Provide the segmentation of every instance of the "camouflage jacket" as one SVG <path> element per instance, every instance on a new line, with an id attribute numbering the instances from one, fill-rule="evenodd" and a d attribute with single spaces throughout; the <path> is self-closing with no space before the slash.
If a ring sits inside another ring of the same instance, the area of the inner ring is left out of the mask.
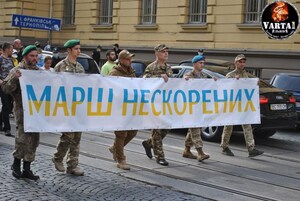
<path id="1" fill-rule="evenodd" d="M 11 70 L 8 75 L 5 79 L 1 86 L 4 92 L 13 96 L 14 100 L 14 112 L 16 120 L 17 125 L 23 125 L 23 110 L 22 99 L 21 90 L 20 86 L 19 79 L 15 77 L 15 75 L 16 71 L 21 69 L 28 70 L 39 70 L 41 69 L 36 66 L 30 66 L 26 64 L 24 60 L 19 64 L 19 65 Z"/>
<path id="2" fill-rule="evenodd" d="M 204 73 L 200 72 L 199 73 L 195 72 L 195 70 L 192 71 L 187 73 L 183 76 L 188 76 L 190 78 L 207 78 L 207 77 Z"/>
<path id="3" fill-rule="evenodd" d="M 3 56 L 0 56 L 0 79 L 4 80 L 6 78 L 9 73 L 9 72 L 14 66 L 13 62 L 11 58 L 7 58 Z"/>
<path id="4" fill-rule="evenodd" d="M 154 61 L 146 67 L 143 77 L 145 78 L 156 77 L 161 77 L 161 74 L 165 74 L 169 77 L 171 77 L 173 73 L 170 65 L 166 64 L 164 65 L 166 66 L 160 66 L 157 61 Z"/>
<path id="5" fill-rule="evenodd" d="M 61 61 L 55 65 L 54 70 L 57 72 L 66 72 L 81 73 L 85 73 L 85 71 L 82 65 L 78 62 L 75 63 L 77 64 L 74 64 L 70 62 L 69 61 L 67 56 L 66 58 Z"/>
<path id="6" fill-rule="evenodd" d="M 111 76 L 115 76 L 128 77 L 136 77 L 135 72 L 133 68 L 130 68 L 129 71 L 125 69 L 119 65 L 114 67 L 113 67 L 112 71 L 108 74 Z"/>
<path id="7" fill-rule="evenodd" d="M 236 69 L 230 72 L 225 76 L 228 78 L 235 78 L 236 75 L 240 75 L 240 78 L 248 78 L 248 75 L 245 69 L 243 70 Z"/>

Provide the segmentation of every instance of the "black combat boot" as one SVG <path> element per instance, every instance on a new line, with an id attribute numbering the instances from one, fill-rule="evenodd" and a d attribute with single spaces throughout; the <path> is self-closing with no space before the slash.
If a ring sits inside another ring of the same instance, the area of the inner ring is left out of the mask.
<path id="1" fill-rule="evenodd" d="M 23 161 L 23 169 L 22 176 L 23 178 L 27 178 L 31 180 L 34 180 L 35 181 L 39 179 L 39 176 L 32 174 L 34 173 L 30 170 L 30 166 L 31 162 Z"/>
<path id="2" fill-rule="evenodd" d="M 22 177 L 21 170 L 21 166 L 20 168 L 21 164 L 21 159 L 14 158 L 14 161 L 12 167 L 11 165 L 12 174 L 14 177 L 18 179 Z"/>

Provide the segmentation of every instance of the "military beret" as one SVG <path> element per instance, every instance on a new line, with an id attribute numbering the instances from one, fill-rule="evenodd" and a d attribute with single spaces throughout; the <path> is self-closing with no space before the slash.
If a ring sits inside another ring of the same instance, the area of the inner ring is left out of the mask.
<path id="1" fill-rule="evenodd" d="M 71 48 L 75 46 L 80 44 L 80 40 L 79 40 L 71 39 L 73 40 L 68 40 L 64 45 L 64 47 L 69 48 Z"/>
<path id="2" fill-rule="evenodd" d="M 193 57 L 192 62 L 193 63 L 195 63 L 202 60 L 205 60 L 205 57 L 202 55 L 197 55 Z"/>
<path id="3" fill-rule="evenodd" d="M 161 44 L 157 45 L 154 49 L 154 50 L 159 52 L 165 50 L 166 49 L 170 49 L 164 44 Z"/>
<path id="4" fill-rule="evenodd" d="M 246 60 L 246 59 L 245 55 L 241 54 L 237 55 L 234 61 L 236 62 L 237 61 L 242 60 Z"/>
<path id="5" fill-rule="evenodd" d="M 37 52 L 37 47 L 34 45 L 29 45 L 23 50 L 22 55 L 23 56 L 24 56 L 31 52 L 31 51 L 36 50 Z"/>

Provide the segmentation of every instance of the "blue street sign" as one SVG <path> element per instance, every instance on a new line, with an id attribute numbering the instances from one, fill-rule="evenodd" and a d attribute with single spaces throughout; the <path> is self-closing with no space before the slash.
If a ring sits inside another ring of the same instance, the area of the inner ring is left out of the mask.
<path id="1" fill-rule="evenodd" d="M 61 27 L 61 21 L 60 19 L 48 18 L 39 17 L 23 15 L 13 14 L 12 19 L 12 26 L 19 27 L 21 27 L 35 29 L 49 30 L 56 31 L 60 31 Z"/>

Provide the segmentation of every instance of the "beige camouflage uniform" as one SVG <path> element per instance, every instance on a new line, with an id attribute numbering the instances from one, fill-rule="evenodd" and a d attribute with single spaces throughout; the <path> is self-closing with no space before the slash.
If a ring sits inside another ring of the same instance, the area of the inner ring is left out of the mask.
<path id="1" fill-rule="evenodd" d="M 116 137 L 114 142 L 114 146 L 113 146 L 115 151 L 117 162 L 119 163 L 125 160 L 126 160 L 126 158 L 124 154 L 124 148 L 136 135 L 138 131 L 136 130 L 127 130 L 129 131 L 123 130 L 125 131 L 114 131 Z M 136 77 L 134 69 L 131 68 L 130 71 L 126 71 L 125 69 L 120 66 L 115 66 L 109 74 L 111 76 L 131 77 Z"/>
<path id="2" fill-rule="evenodd" d="M 19 79 L 15 78 L 15 74 L 17 70 L 23 69 L 28 70 L 39 70 L 39 68 L 35 66 L 31 66 L 27 65 L 23 60 L 18 66 L 12 69 L 6 78 L 1 86 L 4 92 L 13 96 L 14 100 L 14 108 L 13 106 L 14 111 L 17 129 L 15 140 L 15 149 L 13 153 L 14 158 L 21 159 L 24 161 L 31 162 L 35 160 L 35 156 L 36 150 L 39 144 L 39 133 L 32 133 L 24 132 L 24 121 L 23 110 L 21 90 L 20 86 Z"/>
<path id="3" fill-rule="evenodd" d="M 154 154 L 157 160 L 163 159 L 165 158 L 163 149 L 163 145 L 162 141 L 167 134 L 169 130 L 167 129 L 153 129 L 152 132 L 151 138 L 148 139 L 147 142 L 153 148 Z M 146 78 L 161 77 L 161 74 L 165 74 L 169 77 L 171 77 L 173 72 L 172 71 L 171 67 L 167 64 L 163 65 L 165 66 L 160 66 L 157 62 L 157 61 L 152 62 L 154 63 L 149 64 L 145 70 L 143 77 Z"/>
<path id="4" fill-rule="evenodd" d="M 203 143 L 201 137 L 201 128 L 189 128 L 186 137 L 185 142 L 185 146 L 188 147 L 193 147 L 193 145 L 194 145 L 196 149 L 201 148 L 203 147 Z M 197 73 L 194 70 L 184 75 L 190 78 L 207 78 L 207 76 L 201 72 Z"/>
<path id="5" fill-rule="evenodd" d="M 246 142 L 246 145 L 249 151 L 253 150 L 255 146 L 253 134 L 252 130 L 252 126 L 248 124 L 244 124 L 246 125 L 241 125 L 243 129 L 244 133 L 244 137 Z M 229 142 L 232 134 L 233 128 L 234 127 L 230 125 L 228 126 L 224 126 L 224 129 L 222 135 L 221 147 L 224 149 L 228 147 L 229 146 Z M 248 78 L 247 72 L 244 70 L 240 70 L 236 69 L 226 75 L 227 78 L 235 78 L 237 74 L 238 76 L 239 74 L 240 78 Z"/>
<path id="6" fill-rule="evenodd" d="M 79 152 L 81 136 L 82 132 L 63 132 L 58 143 L 56 153 L 54 153 L 54 160 L 57 162 L 62 162 L 68 151 L 67 162 L 68 169 L 72 169 L 77 167 L 78 163 Z M 68 61 L 68 57 L 67 57 L 56 65 L 54 69 L 56 72 L 64 72 L 79 73 L 83 73 L 85 72 L 83 66 L 78 62 L 74 64 Z"/>

